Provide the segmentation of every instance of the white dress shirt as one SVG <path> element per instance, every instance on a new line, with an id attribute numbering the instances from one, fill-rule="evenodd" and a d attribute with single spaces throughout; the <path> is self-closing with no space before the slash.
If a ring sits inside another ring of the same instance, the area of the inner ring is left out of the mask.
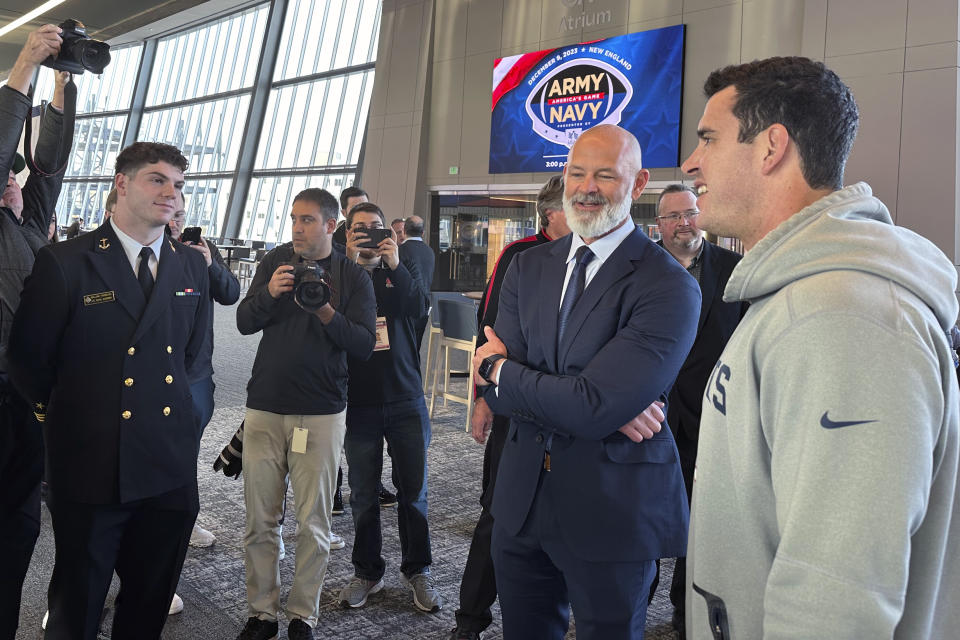
<path id="1" fill-rule="evenodd" d="M 585 283 L 584 292 L 602 265 L 628 236 L 635 230 L 635 224 L 629 219 L 627 222 L 603 237 L 591 243 L 589 247 L 595 257 L 586 266 Z M 566 274 L 561 292 L 560 307 L 562 303 L 575 263 L 575 255 L 577 250 L 586 244 L 578 234 L 571 234 L 572 240 L 566 263 L 567 265 Z"/>
<path id="2" fill-rule="evenodd" d="M 149 246 L 152 250 L 153 254 L 150 259 L 148 264 L 155 282 L 159 263 L 158 262 L 163 243 L 166 239 L 166 235 L 162 232 L 156 240 L 149 245 L 142 245 L 141 243 L 120 230 L 111 216 L 110 223 L 122 246 L 133 271 L 135 276 L 138 274 L 140 258 L 140 252 L 144 246 Z"/>

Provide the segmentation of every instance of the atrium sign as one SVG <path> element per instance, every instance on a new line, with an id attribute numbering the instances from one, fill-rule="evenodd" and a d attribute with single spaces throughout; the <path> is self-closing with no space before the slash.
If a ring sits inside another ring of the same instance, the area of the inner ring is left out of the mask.
<path id="1" fill-rule="evenodd" d="M 569 15 L 561 17 L 558 31 L 561 35 L 571 31 L 578 31 L 585 28 L 610 24 L 613 22 L 612 11 L 608 9 L 606 10 L 594 10 L 595 7 L 587 5 L 594 5 L 597 0 L 561 0 L 562 4 L 569 9 L 580 8 L 581 12 L 579 16 L 575 15 Z"/>

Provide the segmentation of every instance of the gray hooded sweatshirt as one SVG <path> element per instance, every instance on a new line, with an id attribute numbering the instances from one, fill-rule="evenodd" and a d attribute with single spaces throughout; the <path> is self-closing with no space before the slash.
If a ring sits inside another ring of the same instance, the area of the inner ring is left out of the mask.
<path id="1" fill-rule="evenodd" d="M 716 365 L 705 392 L 688 549 L 687 627 L 690 638 L 935 639 L 960 637 L 960 512 L 958 508 L 958 385 L 947 334 L 958 316 L 956 268 L 930 241 L 893 224 L 888 211 L 861 182 L 828 195 L 785 221 L 750 250 L 731 274 L 723 299 L 748 301 L 752 304 Z"/>

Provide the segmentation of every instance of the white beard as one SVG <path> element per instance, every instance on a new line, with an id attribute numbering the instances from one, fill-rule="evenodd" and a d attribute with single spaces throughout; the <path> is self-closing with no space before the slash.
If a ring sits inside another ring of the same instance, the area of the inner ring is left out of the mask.
<path id="1" fill-rule="evenodd" d="M 582 238 L 594 238 L 604 235 L 619 225 L 625 218 L 629 218 L 632 204 L 632 198 L 629 192 L 622 202 L 612 204 L 599 195 L 593 198 L 582 196 L 572 198 L 564 194 L 563 203 L 567 224 L 571 230 Z M 603 200 L 604 207 L 596 214 L 581 214 L 574 206 L 574 200 L 585 200 L 592 203 Z"/>

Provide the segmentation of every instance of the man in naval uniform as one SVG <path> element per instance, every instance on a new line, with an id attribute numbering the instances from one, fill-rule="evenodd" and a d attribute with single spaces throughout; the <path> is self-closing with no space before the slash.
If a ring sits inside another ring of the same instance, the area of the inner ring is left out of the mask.
<path id="1" fill-rule="evenodd" d="M 43 424 L 47 455 L 48 501 L 55 535 L 56 557 L 48 595 L 50 615 L 45 637 L 49 639 L 96 638 L 103 605 L 115 569 L 121 581 L 113 622 L 113 639 L 159 639 L 179 575 L 198 508 L 196 458 L 201 430 L 193 412 L 186 371 L 201 348 L 211 307 L 204 257 L 171 242 L 162 231 L 177 209 L 188 161 L 171 145 L 139 142 L 123 150 L 116 160 L 115 182 L 118 198 L 114 215 L 94 232 L 41 249 L 24 289 L 10 339 L 10 375 Z"/>

